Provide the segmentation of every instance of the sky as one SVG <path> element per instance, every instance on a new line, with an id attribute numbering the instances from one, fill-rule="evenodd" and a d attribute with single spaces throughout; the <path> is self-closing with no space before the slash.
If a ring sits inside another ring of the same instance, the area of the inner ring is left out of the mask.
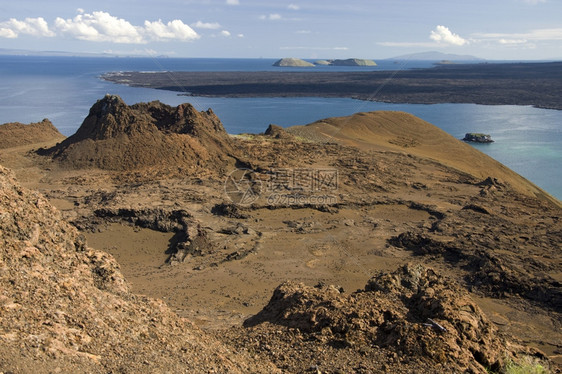
<path id="1" fill-rule="evenodd" d="M 474 56 L 494 60 L 562 60 L 562 0 L 321 0 L 161 0 L 157 1 L 129 0 L 20 0 L 0 2 L 0 48 L 39 51 L 63 51 L 77 53 L 108 53 L 122 55 L 166 55 L 172 57 L 274 58 L 295 57 L 308 59 L 325 58 L 358 58 L 381 59 L 419 52 L 432 51 Z"/>

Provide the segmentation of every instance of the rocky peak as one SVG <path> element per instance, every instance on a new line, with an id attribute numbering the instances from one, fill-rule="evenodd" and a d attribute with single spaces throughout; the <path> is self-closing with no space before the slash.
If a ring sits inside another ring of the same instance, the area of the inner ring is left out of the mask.
<path id="1" fill-rule="evenodd" d="M 177 167 L 203 166 L 211 160 L 210 165 L 222 165 L 232 152 L 232 142 L 218 117 L 210 110 L 203 112 L 197 111 L 192 105 L 187 103 L 174 107 L 155 101 L 147 103 L 140 103 L 129 106 L 117 95 L 106 95 L 103 99 L 99 100 L 93 105 L 78 131 L 59 145 L 43 152 L 71 165 L 73 168 L 92 167 L 117 170 L 129 170 L 142 168 L 146 166 Z"/>
<path id="2" fill-rule="evenodd" d="M 119 96 L 107 94 L 103 99 L 97 101 L 91 108 L 88 115 L 76 133 L 68 139 L 66 143 L 74 142 L 85 139 L 100 140 L 114 137 L 123 132 L 130 132 L 133 126 L 140 123 L 131 111 L 130 108 Z"/>
<path id="3" fill-rule="evenodd" d="M 227 137 L 228 136 L 220 120 L 210 108 L 204 112 L 199 112 L 190 103 L 185 103 L 180 105 L 175 109 L 174 118 L 175 121 L 170 129 L 176 128 L 175 132 L 188 134 L 196 136 L 205 135 L 215 135 L 223 137 Z"/>
<path id="4" fill-rule="evenodd" d="M 124 102 L 120 97 L 116 95 L 106 94 L 105 97 L 97 102 L 97 105 L 101 107 L 99 109 L 102 114 L 109 113 L 115 113 L 117 107 L 123 107 L 127 105 Z"/>

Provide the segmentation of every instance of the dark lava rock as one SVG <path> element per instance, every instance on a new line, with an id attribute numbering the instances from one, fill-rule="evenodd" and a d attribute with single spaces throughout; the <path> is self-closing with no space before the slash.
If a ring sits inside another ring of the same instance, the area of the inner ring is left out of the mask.
<path id="1" fill-rule="evenodd" d="M 464 138 L 461 140 L 466 141 L 481 143 L 490 143 L 494 142 L 489 134 L 477 133 L 466 133 Z"/>

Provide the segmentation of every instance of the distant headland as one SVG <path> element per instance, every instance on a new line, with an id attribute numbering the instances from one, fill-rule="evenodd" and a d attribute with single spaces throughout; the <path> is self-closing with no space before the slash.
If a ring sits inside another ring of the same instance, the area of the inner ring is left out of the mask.
<path id="1" fill-rule="evenodd" d="M 562 91 L 562 62 L 548 62 L 546 63 L 500 63 L 442 64 L 432 68 L 409 70 L 340 72 L 334 71 L 286 72 L 259 71 L 253 72 L 173 72 L 174 80 L 170 81 L 170 72 L 115 72 L 102 75 L 102 79 L 116 83 L 182 92 L 182 95 L 226 97 L 342 97 L 393 103 L 426 104 L 447 103 L 469 103 L 489 105 L 529 105 L 542 108 L 562 110 L 560 95 Z"/>

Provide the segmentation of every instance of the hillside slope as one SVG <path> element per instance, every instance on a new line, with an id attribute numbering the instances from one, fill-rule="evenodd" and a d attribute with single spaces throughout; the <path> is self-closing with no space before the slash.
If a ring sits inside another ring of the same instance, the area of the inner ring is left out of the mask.
<path id="1" fill-rule="evenodd" d="M 26 186 L 39 189 L 60 212 L 52 208 L 41 196 L 19 187 L 8 172 L 0 172 L 0 371 L 137 372 L 272 372 L 269 362 L 283 372 L 365 372 L 412 373 L 501 372 L 510 356 L 517 362 L 528 358 L 559 373 L 562 311 L 562 226 L 560 205 L 545 194 L 539 201 L 525 180 L 461 142 L 413 116 L 398 112 L 366 113 L 288 129 L 292 134 L 272 125 L 264 134 L 227 137 L 210 112 L 196 113 L 188 104 L 174 108 L 158 103 L 127 105 L 110 95 L 97 103 L 74 139 L 50 148 L 50 157 L 36 156 L 36 144 L 3 150 L 1 164 L 14 168 Z M 211 153 L 183 152 L 179 158 L 143 159 L 142 150 L 154 146 L 182 147 L 179 139 L 189 140 Z M 104 159 L 122 169 L 99 169 Z M 186 318 L 216 338 L 211 338 L 177 315 Z M 89 249 L 76 229 L 99 251 Z M 79 150 L 98 150 L 81 159 Z M 152 168 L 160 174 L 136 172 Z M 132 139 L 147 148 L 135 149 Z M 252 201 L 236 200 L 242 193 Z"/>
<path id="2" fill-rule="evenodd" d="M 9 170 L 0 166 L 0 290 L 0 372 L 204 372 L 244 372 L 259 370 L 271 371 L 268 367 L 260 369 L 250 360 L 243 360 L 203 333 L 189 322 L 178 317 L 161 301 L 133 294 L 111 255 L 87 247 L 83 236 L 61 218 L 61 214 L 41 195 L 20 187 Z"/>
<path id="3" fill-rule="evenodd" d="M 0 125 L 0 149 L 4 149 L 23 145 L 27 145 L 37 143 L 54 140 L 63 140 L 65 138 L 48 119 L 45 119 L 39 122 L 26 125 L 21 123 L 8 123 Z"/>
<path id="4" fill-rule="evenodd" d="M 490 176 L 506 182 L 515 190 L 524 194 L 553 202 L 560 205 L 559 201 L 532 183 L 497 161 L 477 150 L 473 147 L 457 139 L 435 126 L 417 117 L 405 112 L 378 111 L 366 113 L 358 113 L 351 116 L 324 119 L 305 126 L 294 126 L 287 130 L 292 133 L 308 139 L 330 141 L 358 147 L 365 150 L 387 150 L 403 152 L 417 156 L 434 160 L 445 165 L 469 174 L 474 177 L 484 179 Z"/>

